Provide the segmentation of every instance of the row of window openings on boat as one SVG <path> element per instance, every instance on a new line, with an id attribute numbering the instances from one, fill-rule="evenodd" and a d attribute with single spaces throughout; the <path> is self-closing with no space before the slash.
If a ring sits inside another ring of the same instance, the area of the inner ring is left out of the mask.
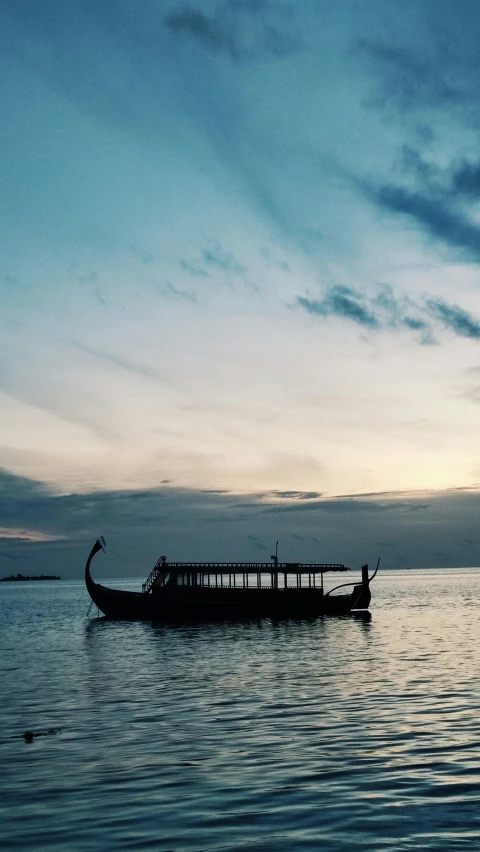
<path id="1" fill-rule="evenodd" d="M 238 589 L 242 588 L 261 589 L 307 588 L 323 590 L 323 575 L 309 574 L 267 573 L 221 574 L 203 574 L 187 572 L 176 575 L 169 575 L 168 573 L 164 576 L 162 585 L 169 584 L 184 586 L 198 586 L 210 588 L 219 588 Z"/>

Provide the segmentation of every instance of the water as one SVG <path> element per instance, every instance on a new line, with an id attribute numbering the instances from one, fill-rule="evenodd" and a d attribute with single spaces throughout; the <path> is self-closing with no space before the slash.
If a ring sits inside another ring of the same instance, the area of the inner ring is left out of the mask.
<path id="1" fill-rule="evenodd" d="M 0 586 L 0 842 L 6 850 L 150 850 L 188 852 L 203 850 L 364 850 L 477 849 L 480 836 L 479 786 L 480 780 L 480 569 L 463 571 L 385 572 L 374 581 L 371 620 L 348 617 L 297 621 L 169 626 L 104 621 L 85 617 L 89 602 L 82 582 L 6 583 Z M 22 736 L 27 729 L 42 734 L 29 743 Z"/>

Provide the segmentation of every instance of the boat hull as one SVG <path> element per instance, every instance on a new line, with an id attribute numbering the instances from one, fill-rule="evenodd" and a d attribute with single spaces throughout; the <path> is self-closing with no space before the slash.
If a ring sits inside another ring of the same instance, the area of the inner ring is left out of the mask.
<path id="1" fill-rule="evenodd" d="M 140 619 L 163 621 L 219 618 L 223 620 L 251 617 L 262 618 L 309 617 L 328 614 L 339 615 L 368 608 L 368 602 L 361 586 L 355 588 L 351 594 L 325 596 L 318 592 L 302 593 L 302 590 L 279 590 L 275 591 L 204 589 L 197 589 L 193 595 L 191 589 L 186 588 L 154 595 L 119 591 L 95 583 L 94 588 L 89 589 L 92 599 L 100 611 L 109 618 Z"/>

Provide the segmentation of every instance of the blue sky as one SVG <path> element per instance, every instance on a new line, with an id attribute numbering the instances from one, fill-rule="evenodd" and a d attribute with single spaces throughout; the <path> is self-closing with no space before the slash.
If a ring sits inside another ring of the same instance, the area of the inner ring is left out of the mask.
<path id="1" fill-rule="evenodd" d="M 44 568 L 61 548 L 66 573 L 77 573 L 80 556 L 92 536 L 104 531 L 124 554 L 141 549 L 146 564 L 166 540 L 175 558 L 267 558 L 277 537 L 292 558 L 363 560 L 384 551 L 391 565 L 479 564 L 474 521 L 480 470 L 478 435 L 480 392 L 480 200 L 478 14 L 475 2 L 282 2 L 255 0 L 191 3 L 6 0 L 1 35 L 1 244 L 0 463 L 4 505 L 0 573 L 10 573 L 16 560 L 33 557 Z"/>

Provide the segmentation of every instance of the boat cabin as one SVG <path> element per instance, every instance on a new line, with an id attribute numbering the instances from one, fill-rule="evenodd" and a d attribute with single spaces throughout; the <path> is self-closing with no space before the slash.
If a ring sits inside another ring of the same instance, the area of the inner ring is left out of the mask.
<path id="1" fill-rule="evenodd" d="M 304 589 L 316 590 L 323 594 L 323 577 L 326 572 L 343 572 L 348 570 L 346 565 L 334 563 L 330 564 L 312 563 L 279 563 L 277 558 L 273 557 L 273 564 L 266 562 L 177 562 L 167 563 L 166 556 L 161 556 L 141 590 L 144 594 L 158 591 L 163 587 L 189 587 L 215 589 L 251 589 L 259 590 Z"/>

